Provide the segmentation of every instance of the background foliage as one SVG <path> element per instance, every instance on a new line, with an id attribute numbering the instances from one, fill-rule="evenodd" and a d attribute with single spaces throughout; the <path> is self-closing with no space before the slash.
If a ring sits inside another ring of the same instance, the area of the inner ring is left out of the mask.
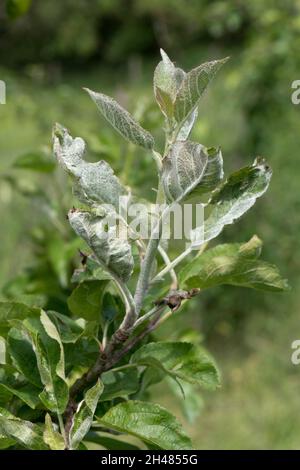
<path id="1" fill-rule="evenodd" d="M 223 388 L 211 396 L 191 397 L 191 407 L 184 410 L 184 415 L 192 418 L 191 433 L 198 448 L 299 448 L 299 370 L 290 363 L 291 342 L 299 337 L 299 228 L 299 109 L 290 100 L 292 80 L 299 79 L 300 2 L 272 0 L 246 2 L 236 1 L 125 0 L 60 2 L 34 0 L 18 10 L 16 0 L 0 6 L 0 78 L 7 83 L 7 105 L 1 105 L 0 162 L 1 179 L 0 194 L 2 225 L 0 279 L 3 298 L 39 299 L 40 303 L 62 312 L 70 289 L 70 274 L 80 261 L 64 216 L 70 204 L 64 176 L 58 172 L 49 177 L 54 170 L 49 150 L 52 124 L 57 121 L 66 123 L 73 135 L 82 135 L 88 143 L 95 161 L 101 156 L 112 164 L 122 179 L 127 179 L 139 195 L 151 195 L 150 167 L 152 158 L 124 144 L 100 119 L 81 87 L 85 86 L 116 96 L 149 129 L 159 138 L 160 116 L 150 92 L 153 64 L 157 62 L 159 46 L 163 47 L 179 65 L 189 68 L 203 61 L 230 55 L 231 59 L 213 85 L 202 104 L 199 121 L 194 132 L 195 138 L 207 146 L 221 144 L 228 171 L 251 162 L 256 154 L 267 157 L 273 169 L 272 183 L 268 193 L 237 226 L 226 228 L 221 241 L 247 241 L 254 231 L 264 240 L 264 258 L 280 267 L 292 286 L 292 292 L 280 296 L 227 287 L 205 292 L 186 311 L 172 320 L 159 335 L 175 339 L 198 333 L 215 356 L 223 373 Z M 156 401 L 170 404 L 170 397 L 165 390 L 152 388 Z M 204 406 L 199 417 L 194 413 L 203 398 Z M 172 396 L 174 413 L 179 414 L 179 403 Z"/>

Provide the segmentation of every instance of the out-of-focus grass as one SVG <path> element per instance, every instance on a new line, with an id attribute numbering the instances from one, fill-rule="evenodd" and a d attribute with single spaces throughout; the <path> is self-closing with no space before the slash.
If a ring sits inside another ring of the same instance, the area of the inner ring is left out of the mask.
<path id="1" fill-rule="evenodd" d="M 289 279 L 293 289 L 290 293 L 278 296 L 231 288 L 221 288 L 201 294 L 193 312 L 183 313 L 166 327 L 165 335 L 188 324 L 205 334 L 207 346 L 216 358 L 223 375 L 223 387 L 213 394 L 204 394 L 206 406 L 196 423 L 190 429 L 196 448 L 298 448 L 300 423 L 299 406 L 300 369 L 290 363 L 291 341 L 300 337 L 299 314 L 299 235 L 300 222 L 299 199 L 299 171 L 298 159 L 299 139 L 297 109 L 291 105 L 288 95 L 281 116 L 277 114 L 261 128 L 262 138 L 258 146 L 249 144 L 248 122 L 243 107 L 243 98 L 235 92 L 241 77 L 233 62 L 232 70 L 228 67 L 221 78 L 212 86 L 201 107 L 199 123 L 192 136 L 207 145 L 222 145 L 226 171 L 250 163 L 257 152 L 267 156 L 275 172 L 269 192 L 244 219 L 226 230 L 223 241 L 245 241 L 255 232 L 265 240 L 264 257 L 269 261 L 276 263 Z M 100 119 L 88 97 L 80 88 L 84 86 L 108 92 L 114 87 L 113 93 L 126 102 L 126 91 L 133 85 L 113 86 L 120 81 L 117 73 L 112 77 L 105 71 L 98 69 L 48 82 L 38 76 L 22 79 L 3 71 L 2 76 L 7 82 L 7 104 L 0 107 L 1 119 L 0 146 L 0 172 L 6 172 L 11 163 L 18 155 L 51 143 L 51 128 L 55 121 L 61 122 L 75 135 L 82 135 L 87 141 L 92 153 L 114 161 L 123 171 L 119 137 Z M 31 258 L 26 235 L 35 220 L 30 205 L 6 184 L 1 182 L 0 193 L 1 239 L 0 250 L 0 286 Z M 136 159 L 124 168 L 130 183 L 140 172 L 146 180 L 151 157 L 135 155 Z M 178 402 L 170 396 L 165 387 L 154 389 L 153 398 L 170 408 L 180 416 Z M 151 89 L 151 72 L 146 79 L 134 82 L 134 93 L 141 97 L 143 90 Z M 157 130 L 157 111 L 150 105 L 145 126 Z M 142 114 L 143 100 L 131 100 L 131 110 Z M 51 185 L 51 177 L 45 175 L 45 185 Z M 19 175 L 25 180 L 32 178 L 24 172 Z M 144 158 L 149 166 L 139 166 Z M 140 187 L 142 193 L 150 188 Z M 110 137 L 114 143 L 109 147 Z"/>

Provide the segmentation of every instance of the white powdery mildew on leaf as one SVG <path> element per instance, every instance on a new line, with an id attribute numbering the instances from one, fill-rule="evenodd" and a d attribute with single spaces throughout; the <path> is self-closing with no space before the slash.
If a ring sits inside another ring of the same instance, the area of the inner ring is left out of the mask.
<path id="1" fill-rule="evenodd" d="M 101 93 L 97 93 L 89 89 L 85 89 L 95 103 L 102 114 L 113 127 L 127 140 L 137 145 L 148 149 L 152 149 L 154 145 L 154 140 L 150 133 L 141 127 L 127 111 L 118 103 L 112 98 Z"/>
<path id="2" fill-rule="evenodd" d="M 85 153 L 85 144 L 84 140 L 78 137 L 74 139 L 69 135 L 67 130 L 61 126 L 57 124 L 54 129 L 54 153 L 58 161 L 65 170 L 72 175 L 75 181 L 74 188 L 74 193 L 80 201 L 89 205 L 100 204 L 111 204 L 117 209 L 119 205 L 119 197 L 124 196 L 129 197 L 127 190 L 121 184 L 108 163 L 102 160 L 95 163 L 86 162 L 83 158 Z"/>
<path id="3" fill-rule="evenodd" d="M 106 220 L 89 212 L 77 211 L 69 211 L 69 221 L 76 234 L 83 238 L 93 251 L 99 262 L 124 281 L 128 280 L 133 270 L 134 262 L 130 244 L 127 239 L 116 237 L 115 227 L 108 227 Z"/>
<path id="4" fill-rule="evenodd" d="M 219 190 L 214 193 L 210 201 L 210 205 L 212 210 L 209 216 L 205 221 L 203 226 L 197 228 L 191 231 L 191 239 L 193 247 L 197 247 L 219 235 L 225 226 L 233 223 L 255 204 L 257 198 L 263 195 L 267 190 L 272 174 L 271 168 L 267 165 L 263 159 L 256 159 L 252 166 L 245 167 L 231 175 Z"/>
<path id="5" fill-rule="evenodd" d="M 166 158 L 163 161 L 162 181 L 165 193 L 169 201 L 181 201 L 187 196 L 195 193 L 200 194 L 210 191 L 215 188 L 223 176 L 223 163 L 221 151 L 218 149 L 208 149 L 200 144 L 189 141 L 179 141 L 174 144 Z"/>
<path id="6" fill-rule="evenodd" d="M 155 70 L 154 75 L 154 92 L 156 100 L 161 110 L 166 117 L 171 118 L 174 112 L 174 104 L 176 97 L 177 92 L 186 74 L 182 69 L 176 67 L 163 50 L 161 50 L 162 61 L 160 61 Z"/>
<path id="7" fill-rule="evenodd" d="M 224 59 L 207 62 L 197 67 L 186 74 L 177 93 L 174 110 L 174 115 L 177 122 L 182 124 L 190 115 L 198 104 L 200 99 L 208 85 L 222 65 L 229 59 L 226 58 Z"/>
<path id="8" fill-rule="evenodd" d="M 85 436 L 89 430 L 92 424 L 93 418 L 97 405 L 100 396 L 103 390 L 103 385 L 98 378 L 97 383 L 85 393 L 85 397 L 79 405 L 75 414 L 70 432 L 71 444 L 72 449 L 76 449 Z"/>

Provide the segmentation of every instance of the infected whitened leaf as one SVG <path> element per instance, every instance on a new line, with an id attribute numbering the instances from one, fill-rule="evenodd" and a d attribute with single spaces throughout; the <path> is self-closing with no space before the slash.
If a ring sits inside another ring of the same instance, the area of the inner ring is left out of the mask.
<path id="1" fill-rule="evenodd" d="M 84 239 L 93 251 L 99 262 L 110 271 L 124 281 L 128 280 L 133 270 L 134 262 L 130 245 L 126 237 L 122 238 L 117 237 L 116 231 L 115 227 L 109 226 L 106 219 L 100 217 L 88 212 L 78 211 L 69 211 L 69 220 L 72 227 L 77 234 Z"/>
<path id="2" fill-rule="evenodd" d="M 85 90 L 87 91 L 92 99 L 95 103 L 102 114 L 113 127 L 128 141 L 147 149 L 152 149 L 154 145 L 154 140 L 151 134 L 140 126 L 134 119 L 127 110 L 126 110 L 112 98 L 104 94 L 95 92 L 86 88 Z"/>
<path id="3" fill-rule="evenodd" d="M 199 246 L 219 235 L 225 226 L 231 224 L 253 206 L 258 198 L 264 194 L 268 187 L 272 174 L 272 170 L 263 159 L 259 158 L 254 161 L 253 165 L 241 169 L 230 176 L 220 189 L 215 192 L 211 198 L 209 207 L 212 209 L 209 216 L 204 222 L 205 225 L 192 230 L 191 235 L 192 245 Z"/>
<path id="4" fill-rule="evenodd" d="M 169 201 L 181 201 L 189 195 L 203 194 L 214 189 L 223 177 L 223 163 L 221 151 L 213 148 L 209 149 L 200 144 L 189 141 L 179 141 L 174 144 L 166 158 L 163 161 L 162 182 L 166 196 Z"/>
<path id="5" fill-rule="evenodd" d="M 227 58 L 224 59 L 207 62 L 195 68 L 186 74 L 177 93 L 175 102 L 174 113 L 175 118 L 180 127 L 181 127 L 186 120 L 198 105 L 200 99 L 208 85 L 222 65 L 229 59 Z"/>
<path id="6" fill-rule="evenodd" d="M 57 159 L 63 168 L 74 177 L 75 182 L 74 187 L 74 193 L 81 201 L 89 205 L 100 204 L 110 204 L 117 208 L 119 207 L 119 197 L 124 196 L 129 197 L 128 191 L 123 187 L 111 168 L 108 163 L 103 160 L 95 163 L 89 163 L 84 160 L 85 148 L 85 142 L 80 138 L 73 139 L 69 134 L 67 130 L 57 123 L 54 129 L 54 152 Z"/>

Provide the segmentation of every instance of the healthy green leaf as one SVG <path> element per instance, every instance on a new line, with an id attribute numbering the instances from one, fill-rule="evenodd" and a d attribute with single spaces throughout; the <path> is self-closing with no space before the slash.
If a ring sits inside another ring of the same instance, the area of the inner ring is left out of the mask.
<path id="1" fill-rule="evenodd" d="M 141 127 L 128 112 L 123 108 L 112 98 L 104 94 L 95 92 L 86 88 L 86 90 L 94 102 L 101 113 L 110 124 L 128 141 L 147 149 L 152 149 L 154 145 L 154 140 L 150 133 Z"/>
<path id="2" fill-rule="evenodd" d="M 28 421 L 22 420 L 7 412 L 7 410 L 0 409 L 0 435 L 13 439 L 23 446 L 29 449 L 36 450 L 47 450 L 48 446 L 44 443 L 43 438 L 42 428 L 39 426 Z"/>
<path id="3" fill-rule="evenodd" d="M 6 392 L 8 401 L 13 395 L 19 398 L 31 408 L 34 409 L 40 404 L 40 399 L 39 401 L 38 395 L 41 390 L 29 384 L 23 386 L 19 388 L 14 388 L 2 383 L 0 385 L 0 395 Z"/>
<path id="4" fill-rule="evenodd" d="M 102 316 L 103 322 L 110 322 L 114 320 L 114 319 L 118 314 L 118 306 L 117 304 L 114 296 L 108 292 L 107 291 L 104 295 L 103 299 L 102 310 Z"/>
<path id="5" fill-rule="evenodd" d="M 203 409 L 204 405 L 204 401 L 197 387 L 196 386 L 186 382 L 180 382 L 180 389 L 174 381 L 168 378 L 168 384 L 172 393 L 179 399 L 180 407 L 183 413 L 189 424 L 194 424 L 198 419 Z M 184 399 L 182 399 L 182 394 L 184 395 Z"/>
<path id="6" fill-rule="evenodd" d="M 188 141 L 175 142 L 170 151 L 163 161 L 162 182 L 167 199 L 171 202 L 174 201 L 180 202 L 188 196 L 200 195 L 216 188 L 223 176 L 223 162 L 221 150 L 212 148 L 207 149 L 203 145 Z"/>
<path id="7" fill-rule="evenodd" d="M 75 343 L 84 333 L 84 329 L 77 322 L 70 318 L 65 315 L 61 315 L 60 313 L 52 311 L 48 311 L 47 314 L 48 316 L 55 325 L 59 333 L 62 343 Z"/>
<path id="8" fill-rule="evenodd" d="M 192 449 L 192 444 L 190 440 L 184 432 L 181 426 L 169 412 L 161 406 L 156 404 L 138 401 L 127 401 L 119 404 L 110 409 L 102 418 L 96 420 L 104 426 L 114 430 L 136 436 L 142 440 L 158 446 L 162 449 L 169 450 L 187 450 Z"/>
<path id="9" fill-rule="evenodd" d="M 99 204 L 110 204 L 119 209 L 119 197 L 129 197 L 127 190 L 123 187 L 111 168 L 108 163 L 103 160 L 95 163 L 86 162 L 83 158 L 85 153 L 85 144 L 84 140 L 78 137 L 74 139 L 70 136 L 67 130 L 60 125 L 56 123 L 53 133 L 53 141 L 54 153 L 58 161 L 63 168 L 74 177 L 76 196 L 79 196 L 83 203 L 90 205 Z"/>
<path id="10" fill-rule="evenodd" d="M 68 299 L 68 306 L 70 310 L 75 316 L 83 318 L 89 321 L 95 321 L 100 322 L 102 301 L 104 292 L 107 285 L 108 281 L 98 281 L 94 280 L 96 281 L 83 282 L 78 285 L 73 291 L 71 295 Z"/>
<path id="11" fill-rule="evenodd" d="M 79 404 L 76 412 L 74 416 L 72 426 L 70 432 L 70 437 L 71 445 L 72 449 L 76 449 L 81 441 L 82 441 L 89 430 L 92 424 L 94 415 L 99 398 L 103 390 L 103 384 L 98 380 L 95 386 L 91 388 L 85 393 L 84 400 Z"/>
<path id="12" fill-rule="evenodd" d="M 85 442 L 91 442 L 99 445 L 104 448 L 108 450 L 140 450 L 140 448 L 132 444 L 127 443 L 127 442 L 103 435 L 96 432 L 92 432 L 90 431 L 85 437 Z"/>
<path id="13" fill-rule="evenodd" d="M 12 360 L 14 364 L 18 370 L 29 382 L 37 387 L 42 387 L 42 385 L 37 365 L 37 360 L 30 341 L 28 337 L 25 332 L 18 328 L 13 327 L 9 332 L 7 341 L 9 353 Z"/>
<path id="14" fill-rule="evenodd" d="M 51 450 L 64 450 L 65 448 L 65 444 L 63 436 L 58 432 L 55 430 L 51 419 L 51 416 L 47 413 L 45 417 L 45 426 L 44 430 L 43 435 L 44 442 L 48 445 Z"/>
<path id="15" fill-rule="evenodd" d="M 191 240 L 193 248 L 199 247 L 204 243 L 218 236 L 226 225 L 233 223 L 255 204 L 257 198 L 262 196 L 266 192 L 273 172 L 263 159 L 259 158 L 254 161 L 253 165 L 245 167 L 229 176 L 226 182 L 219 189 L 214 192 L 212 197 L 208 206 L 211 210 L 210 214 L 204 222 L 204 226 L 202 225 L 191 231 Z"/>
<path id="16" fill-rule="evenodd" d="M 99 262 L 104 267 L 124 281 L 128 280 L 133 270 L 134 262 L 131 251 L 131 247 L 128 241 L 125 237 L 117 237 L 115 228 L 108 225 L 106 220 L 91 213 L 76 210 L 69 212 L 69 221 L 76 234 L 83 238 L 93 251 Z"/>
<path id="17" fill-rule="evenodd" d="M 39 172 L 44 173 L 49 173 L 55 170 L 55 164 L 48 154 L 44 152 L 30 152 L 20 156 L 14 161 L 13 166 L 15 168 L 22 169 Z"/>
<path id="18" fill-rule="evenodd" d="M 179 379 L 211 389 L 214 389 L 220 385 L 219 373 L 214 362 L 204 350 L 190 343 L 178 342 L 157 342 L 155 343 L 149 343 L 143 346 L 132 355 L 130 362 L 133 364 L 144 365 L 152 367 L 156 367 L 162 370 L 171 377 L 175 379 Z"/>
<path id="19" fill-rule="evenodd" d="M 8 448 L 12 446 L 16 443 L 15 439 L 9 438 L 6 437 L 0 434 L 0 450 L 3 450 Z"/>
<path id="20" fill-rule="evenodd" d="M 111 280 L 112 278 L 103 268 L 100 264 L 89 256 L 88 255 L 85 265 L 81 268 L 75 270 L 72 277 L 71 282 L 74 283 L 79 283 L 84 281 L 103 280 Z"/>
<path id="21" fill-rule="evenodd" d="M 186 74 L 182 82 L 175 99 L 174 115 L 180 129 L 198 105 L 200 99 L 208 85 L 222 65 L 229 59 L 227 58 L 224 59 L 207 62 L 195 68 Z"/>
<path id="22" fill-rule="evenodd" d="M 269 263 L 257 259 L 260 253 L 262 243 L 255 235 L 250 241 L 244 244 L 227 244 L 219 245 L 205 252 L 201 255 L 195 258 L 184 267 L 180 273 L 180 284 L 183 288 L 190 289 L 195 287 L 203 289 L 223 284 L 227 284 L 258 289 L 262 290 L 277 291 L 287 290 L 288 286 L 287 280 L 282 278 L 277 267 Z"/>
<path id="23" fill-rule="evenodd" d="M 15 19 L 25 14 L 29 9 L 31 5 L 32 1 L 33 0 L 6 0 L 6 11 L 8 15 L 11 19 Z"/>
<path id="24" fill-rule="evenodd" d="M 139 385 L 139 377 L 137 371 L 134 369 L 129 368 L 122 371 L 116 371 L 112 370 L 104 373 L 101 377 L 104 387 L 103 393 L 100 398 L 100 401 L 105 401 L 120 397 L 126 397 L 138 391 Z"/>
<path id="25" fill-rule="evenodd" d="M 0 303 L 0 334 L 4 335 L 8 331 L 11 326 L 9 322 L 12 320 L 22 320 L 29 317 L 39 317 L 40 313 L 40 309 L 38 308 L 31 307 L 19 302 L 15 302 L 5 301 Z"/>

